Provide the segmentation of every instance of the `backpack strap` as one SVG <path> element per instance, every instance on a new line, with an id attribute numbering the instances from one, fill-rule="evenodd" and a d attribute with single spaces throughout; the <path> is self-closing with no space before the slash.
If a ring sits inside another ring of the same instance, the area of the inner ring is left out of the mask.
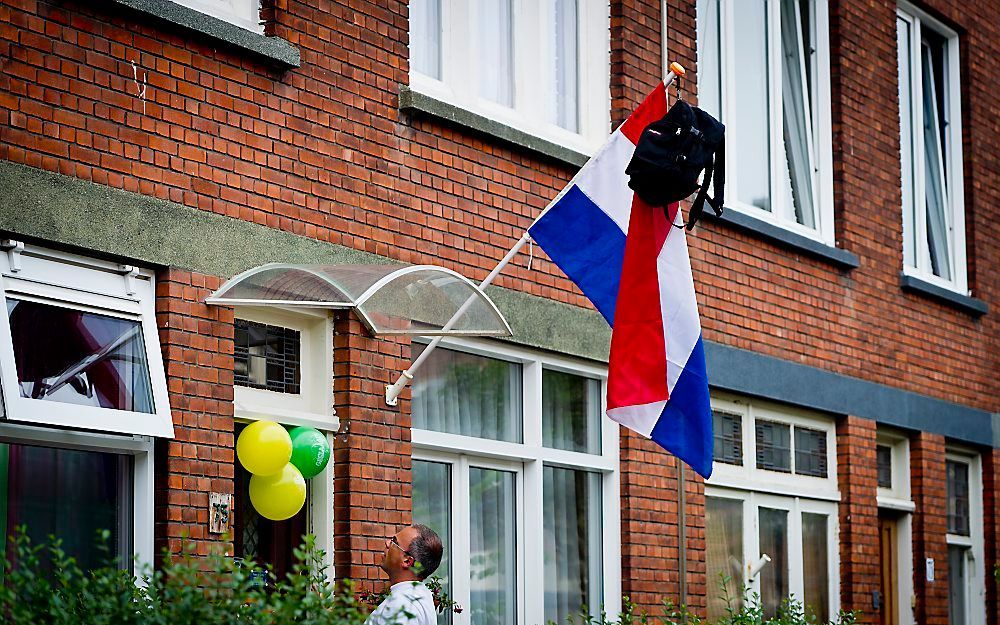
<path id="1" fill-rule="evenodd" d="M 694 201 L 693 201 L 686 228 L 691 230 L 702 215 L 706 200 L 710 205 L 718 217 L 723 214 L 725 176 L 725 141 L 724 136 L 710 163 L 706 166 L 702 184 Z M 713 187 L 714 195 L 712 199 L 708 199 L 708 190 L 713 181 L 713 174 L 715 174 Z M 721 163 L 721 167 L 717 166 Z M 714 171 L 718 168 L 718 172 Z"/>
<path id="2" fill-rule="evenodd" d="M 725 162 L 725 137 L 724 134 L 716 151 L 714 161 L 718 171 L 715 177 L 713 191 L 713 197 L 710 203 L 718 218 L 723 214 L 724 206 L 725 171 L 726 167 Z"/>

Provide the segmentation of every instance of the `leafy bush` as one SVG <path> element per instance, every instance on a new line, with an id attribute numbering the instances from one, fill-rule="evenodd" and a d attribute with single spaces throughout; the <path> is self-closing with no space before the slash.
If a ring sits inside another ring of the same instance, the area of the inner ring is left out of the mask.
<path id="1" fill-rule="evenodd" d="M 109 557 L 101 568 L 85 571 L 54 542 L 50 545 L 33 545 L 22 530 L 8 544 L 8 554 L 0 563 L 0 621 L 14 625 L 223 625 L 361 625 L 369 612 L 355 597 L 353 588 L 348 581 L 331 587 L 326 577 L 321 555 L 310 538 L 295 554 L 298 562 L 285 580 L 272 579 L 266 588 L 251 562 L 245 565 L 221 554 L 198 558 L 188 549 L 178 557 L 165 559 L 162 567 L 154 572 L 144 571 L 138 579 Z"/>

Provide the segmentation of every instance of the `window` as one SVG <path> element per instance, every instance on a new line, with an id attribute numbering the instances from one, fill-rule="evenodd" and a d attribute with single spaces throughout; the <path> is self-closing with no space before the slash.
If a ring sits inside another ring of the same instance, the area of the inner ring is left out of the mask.
<path id="1" fill-rule="evenodd" d="M 448 556 L 437 573 L 450 593 L 467 610 L 461 614 L 439 616 L 439 623 L 457 622 L 487 625 L 507 625 L 564 620 L 587 606 L 595 616 L 603 604 L 610 613 L 618 607 L 620 583 L 617 496 L 617 427 L 601 417 L 605 371 L 587 365 L 480 342 L 451 340 L 434 351 L 417 372 L 413 385 L 413 520 L 433 527 L 443 538 Z"/>
<path id="2" fill-rule="evenodd" d="M 714 411 L 713 416 L 714 444 L 714 461 L 730 464 L 741 465 L 743 461 L 742 451 L 742 420 L 740 415 Z"/>
<path id="3" fill-rule="evenodd" d="M 904 272 L 961 293 L 967 292 L 964 216 L 961 115 L 958 36 L 914 8 L 901 7 L 897 14 L 898 74 L 900 114 Z"/>
<path id="4" fill-rule="evenodd" d="M 263 34 L 264 30 L 260 14 L 260 0 L 172 0 L 176 3 L 217 18 L 253 32 Z"/>
<path id="5" fill-rule="evenodd" d="M 877 445 L 876 449 L 877 487 L 891 490 L 893 488 L 892 469 L 892 452 L 891 447 L 884 445 Z"/>
<path id="6" fill-rule="evenodd" d="M 410 87 L 417 91 L 570 148 L 589 153 L 601 145 L 609 132 L 609 75 L 610 67 L 609 4 L 598 0 L 492 0 L 470 3 L 459 0 L 410 0 Z"/>
<path id="7" fill-rule="evenodd" d="M 0 295 L 5 300 L 6 314 L 0 316 L 0 385 L 3 391 L 5 417 L 17 421 L 129 434 L 172 437 L 173 428 L 155 319 L 153 273 L 134 268 L 28 246 L 21 248 L 16 245 L 0 257 L 2 276 Z"/>
<path id="8" fill-rule="evenodd" d="M 834 425 L 831 421 L 797 411 L 793 412 L 760 402 L 751 404 L 740 398 L 713 397 L 715 420 L 726 424 L 726 438 L 739 441 L 739 451 L 723 461 L 717 458 L 712 477 L 706 483 L 706 560 L 708 580 L 707 602 L 709 621 L 726 616 L 727 599 L 738 608 L 742 586 L 760 595 L 765 614 L 771 617 L 783 600 L 791 595 L 804 601 L 808 613 L 825 622 L 837 612 L 838 578 L 836 515 L 839 496 L 836 486 L 836 460 L 833 448 Z M 757 564 L 765 553 L 771 559 L 756 576 L 749 578 L 750 566 Z M 754 437 L 741 434 L 753 428 Z"/>
<path id="9" fill-rule="evenodd" d="M 268 419 L 289 427 L 308 426 L 324 432 L 331 446 L 333 433 L 340 427 L 332 405 L 332 326 L 326 312 L 288 311 L 239 306 L 236 312 L 234 339 L 235 377 L 234 399 L 237 437 L 249 421 Z M 250 475 L 235 458 L 234 547 L 236 557 L 256 562 L 280 579 L 291 570 L 295 562 L 293 550 L 301 545 L 303 536 L 309 534 L 316 536 L 316 546 L 326 553 L 327 574 L 332 577 L 332 517 L 333 470 L 332 461 L 323 472 L 307 481 L 307 497 L 302 510 L 289 520 L 277 522 L 263 518 L 253 508 L 248 495 Z"/>
<path id="10" fill-rule="evenodd" d="M 985 621 L 985 585 L 981 462 L 978 455 L 963 449 L 948 449 L 946 456 L 946 472 L 948 567 L 948 601 L 949 623 L 965 625 L 983 625 Z"/>
<path id="11" fill-rule="evenodd" d="M 828 28 L 827 2 L 820 0 L 770 0 L 766 2 L 746 2 L 739 0 L 698 0 L 698 76 L 699 104 L 726 124 L 731 147 L 727 157 L 727 181 L 731 184 L 730 205 L 743 212 L 833 246 L 834 240 Z"/>
<path id="12" fill-rule="evenodd" d="M 876 440 L 876 453 L 877 493 L 879 508 L 906 512 L 913 512 L 914 504 L 911 499 L 910 487 L 909 442 L 906 433 L 879 427 Z"/>

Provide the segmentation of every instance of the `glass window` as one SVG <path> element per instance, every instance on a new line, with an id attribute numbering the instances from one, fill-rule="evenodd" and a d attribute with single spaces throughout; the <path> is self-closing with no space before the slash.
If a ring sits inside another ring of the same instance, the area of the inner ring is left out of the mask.
<path id="1" fill-rule="evenodd" d="M 829 573 L 828 529 L 829 517 L 823 514 L 802 513 L 803 584 L 803 599 L 807 614 L 816 616 L 816 622 L 825 623 L 830 617 Z"/>
<path id="2" fill-rule="evenodd" d="M 561 127 L 574 132 L 579 132 L 579 81 L 578 77 L 579 57 L 579 30 L 578 0 L 555 0 L 553 5 L 554 11 L 555 70 L 556 122 Z"/>
<path id="3" fill-rule="evenodd" d="M 451 466 L 445 463 L 414 460 L 412 464 L 412 474 L 413 484 L 412 497 L 414 522 L 428 526 L 438 534 L 442 540 L 444 550 L 440 566 L 433 575 L 440 579 L 445 593 L 452 597 L 452 580 L 450 556 L 452 547 L 451 540 L 452 521 L 451 516 Z M 438 625 L 446 625 L 451 622 L 451 611 L 438 615 Z"/>
<path id="4" fill-rule="evenodd" d="M 714 461 L 730 464 L 743 465 L 742 430 L 742 419 L 740 415 L 717 411 L 713 411 L 714 442 Z"/>
<path id="5" fill-rule="evenodd" d="M 707 605 L 708 621 L 715 622 L 727 616 L 729 606 L 738 610 L 742 603 L 742 587 L 744 582 L 743 563 L 743 500 L 712 497 L 706 497 L 706 538 Z"/>
<path id="6" fill-rule="evenodd" d="M 593 454 L 601 454 L 601 385 L 598 380 L 567 373 L 546 369 L 543 373 L 543 398 L 542 409 L 543 445 L 546 447 Z"/>
<path id="7" fill-rule="evenodd" d="M 948 460 L 946 464 L 947 484 L 947 521 L 949 533 L 965 536 L 970 536 L 969 466 L 963 462 Z"/>
<path id="8" fill-rule="evenodd" d="M 516 622 L 515 515 L 515 473 L 474 467 L 469 469 L 471 534 L 470 555 L 471 577 L 471 598 L 470 613 L 473 625 L 512 625 Z"/>
<path id="9" fill-rule="evenodd" d="M 522 441 L 521 416 L 521 366 L 516 363 L 437 347 L 422 365 L 413 383 L 412 398 L 412 416 L 414 428 L 510 442 Z M 413 344 L 414 358 L 425 346 L 421 344 Z"/>
<path id="10" fill-rule="evenodd" d="M 602 605 L 602 592 L 601 491 L 600 475 L 590 472 L 545 466 L 544 471 L 544 516 L 545 622 L 564 623 L 583 612 L 585 605 L 590 612 Z"/>
<path id="11" fill-rule="evenodd" d="M 795 426 L 795 470 L 796 474 L 820 477 L 827 477 L 827 434 L 823 431 Z"/>
<path id="12" fill-rule="evenodd" d="M 174 0 L 179 4 L 228 22 L 247 30 L 260 34 L 264 34 L 264 24 L 261 18 L 260 9 L 260 0 Z"/>
<path id="13" fill-rule="evenodd" d="M 766 617 L 771 618 L 775 616 L 780 605 L 789 595 L 788 515 L 786 510 L 761 507 L 759 511 L 759 541 L 761 554 L 767 554 L 771 560 L 760 572 L 760 593 L 762 606 Z"/>
<path id="14" fill-rule="evenodd" d="M 958 38 L 919 16 L 900 11 L 897 18 L 898 76 L 900 112 L 901 168 L 905 268 L 960 291 L 966 288 L 961 148 L 960 110 L 957 66 Z"/>
<path id="15" fill-rule="evenodd" d="M 441 0 L 411 0 L 409 7 L 410 31 L 410 63 L 413 70 L 437 79 L 441 79 L 441 43 L 442 37 L 441 14 Z"/>
<path id="16" fill-rule="evenodd" d="M 697 65 L 698 87 L 698 106 L 718 119 L 722 119 L 721 82 L 721 74 L 720 26 L 720 0 L 697 0 Z"/>
<path id="17" fill-rule="evenodd" d="M 124 568 L 131 567 L 132 541 L 132 457 L 109 453 L 73 450 L 0 442 L 0 528 L 5 538 L 14 534 L 18 526 L 24 525 L 33 544 L 48 543 L 52 535 L 58 538 L 63 549 L 86 569 L 102 565 L 106 556 L 96 538 L 100 530 L 111 532 L 110 555 L 120 557 Z"/>
<path id="18" fill-rule="evenodd" d="M 767 58 L 767 35 L 766 4 L 757 2 L 736 2 L 732 5 L 735 13 L 734 20 L 742 26 L 735 31 L 733 43 L 737 57 L 757 71 L 736 72 L 736 90 L 740 95 L 740 105 L 736 110 L 736 118 L 731 130 L 736 148 L 735 153 L 754 154 L 753 158 L 741 159 L 735 169 L 734 181 L 738 199 L 742 202 L 765 211 L 771 211 L 770 176 L 770 143 L 767 123 L 769 105 L 768 76 L 770 65 Z"/>
<path id="19" fill-rule="evenodd" d="M 141 326 L 138 321 L 94 313 L 32 301 L 7 298 L 7 306 L 20 394 L 26 398 L 145 413 L 153 413 L 153 402 L 149 371 Z"/>
<path id="20" fill-rule="evenodd" d="M 877 478 L 879 487 L 890 489 L 893 487 L 892 480 L 892 451 L 891 447 L 883 445 L 877 445 L 876 450 Z"/>
<path id="21" fill-rule="evenodd" d="M 494 102 L 510 107 L 514 104 L 513 48 L 513 21 L 512 0 L 482 0 L 475 4 L 477 16 L 478 30 L 477 46 L 478 54 L 479 93 L 483 97 Z"/>
<path id="22" fill-rule="evenodd" d="M 235 320 L 234 353 L 234 382 L 238 385 L 284 393 L 296 394 L 300 392 L 300 333 L 295 330 L 238 319 Z"/>
<path id="23" fill-rule="evenodd" d="M 785 472 L 791 472 L 791 427 L 780 423 L 758 420 L 756 424 L 756 452 L 757 468 Z"/>

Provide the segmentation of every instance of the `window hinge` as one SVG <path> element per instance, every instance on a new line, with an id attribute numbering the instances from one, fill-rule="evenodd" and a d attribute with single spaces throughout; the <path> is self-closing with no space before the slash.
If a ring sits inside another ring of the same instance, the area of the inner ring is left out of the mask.
<path id="1" fill-rule="evenodd" d="M 134 266 L 125 264 L 121 264 L 119 267 L 119 272 L 123 275 L 125 282 L 125 288 L 127 296 L 134 296 L 136 293 L 134 279 L 138 274 L 138 268 Z"/>
<path id="2" fill-rule="evenodd" d="M 10 239 L 5 239 L 0 242 L 0 248 L 8 253 L 9 268 L 12 273 L 18 273 L 21 269 L 21 264 L 20 255 L 24 250 L 25 246 L 23 242 Z"/>

